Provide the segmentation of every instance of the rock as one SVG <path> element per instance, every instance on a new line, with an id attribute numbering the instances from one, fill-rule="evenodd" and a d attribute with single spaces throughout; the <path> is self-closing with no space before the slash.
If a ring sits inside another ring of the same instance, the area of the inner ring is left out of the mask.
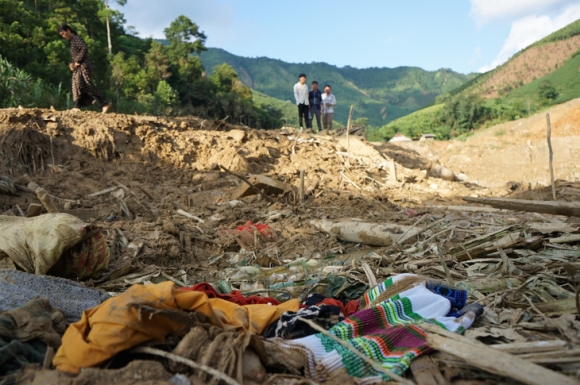
<path id="1" fill-rule="evenodd" d="M 213 155 L 208 161 L 209 169 L 216 169 L 218 165 L 226 168 L 233 172 L 242 174 L 246 174 L 249 172 L 250 168 L 248 161 L 244 157 L 239 154 L 235 148 L 231 147 L 221 151 Z"/>
<path id="2" fill-rule="evenodd" d="M 237 129 L 234 129 L 228 132 L 227 133 L 227 137 L 228 139 L 232 139 L 239 144 L 241 144 L 246 137 L 247 135 L 245 131 Z"/>

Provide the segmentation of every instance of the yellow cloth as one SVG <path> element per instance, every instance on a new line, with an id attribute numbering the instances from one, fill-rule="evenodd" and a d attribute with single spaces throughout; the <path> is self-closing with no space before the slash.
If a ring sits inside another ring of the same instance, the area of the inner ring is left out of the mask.
<path id="1" fill-rule="evenodd" d="M 53 361 L 54 366 L 59 370 L 76 373 L 83 367 L 90 367 L 98 365 L 122 351 L 151 340 L 163 340 L 172 333 L 187 332 L 182 324 L 157 315 L 142 314 L 137 310 L 139 305 L 161 309 L 194 311 L 202 313 L 207 317 L 207 322 L 220 327 L 239 328 L 259 334 L 270 324 L 275 321 L 286 311 L 298 311 L 299 301 L 294 299 L 277 306 L 259 304 L 242 306 L 220 299 L 209 299 L 204 292 L 175 290 L 173 281 L 154 285 L 134 285 L 118 297 L 111 298 L 94 308 L 84 312 L 81 320 L 69 326 L 62 339 L 62 344 Z"/>

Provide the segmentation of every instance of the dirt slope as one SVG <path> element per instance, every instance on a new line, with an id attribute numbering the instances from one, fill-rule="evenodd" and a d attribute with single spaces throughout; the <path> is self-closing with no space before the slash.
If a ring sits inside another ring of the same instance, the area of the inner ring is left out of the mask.
<path id="1" fill-rule="evenodd" d="M 580 36 L 575 36 L 565 40 L 545 44 L 541 46 L 528 49 L 505 64 L 497 69 L 490 78 L 479 87 L 482 91 L 482 96 L 489 98 L 494 98 L 499 96 L 500 92 L 508 87 L 516 88 L 523 84 L 527 84 L 552 72 L 560 66 L 573 54 L 580 49 Z"/>

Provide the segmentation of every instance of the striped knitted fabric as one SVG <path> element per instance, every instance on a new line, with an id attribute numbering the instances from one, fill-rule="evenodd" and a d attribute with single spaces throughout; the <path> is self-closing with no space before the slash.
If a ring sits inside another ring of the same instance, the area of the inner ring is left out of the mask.
<path id="1" fill-rule="evenodd" d="M 385 368 L 401 376 L 409 367 L 412 360 L 422 354 L 429 352 L 431 348 L 427 345 L 425 332 L 419 327 L 423 323 L 435 324 L 451 332 L 463 333 L 475 320 L 475 312 L 469 311 L 460 318 L 446 316 L 451 308 L 450 291 L 442 291 L 445 296 L 430 290 L 425 279 L 415 275 L 405 274 L 391 278 L 369 291 L 361 300 L 362 310 L 329 329 L 329 333 L 344 341 Z M 349 375 L 360 379 L 356 383 L 367 384 L 389 380 L 387 376 L 380 373 L 343 346 L 324 334 L 317 334 L 294 340 L 274 339 L 285 348 L 297 350 L 306 356 L 306 375 L 318 382 L 324 382 L 330 379 L 334 371 L 340 368 L 345 368 Z M 373 306 L 368 306 L 384 293 L 398 285 L 406 289 Z M 456 301 L 462 298 L 462 294 L 453 294 L 451 297 Z"/>

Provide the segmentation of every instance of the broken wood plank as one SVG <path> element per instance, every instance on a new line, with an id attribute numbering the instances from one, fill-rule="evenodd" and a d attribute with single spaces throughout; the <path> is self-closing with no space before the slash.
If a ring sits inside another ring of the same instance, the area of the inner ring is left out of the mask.
<path id="1" fill-rule="evenodd" d="M 220 168 L 226 172 L 239 178 L 244 182 L 237 188 L 233 192 L 230 197 L 231 200 L 236 200 L 246 196 L 259 194 L 265 198 L 269 203 L 274 203 L 274 200 L 266 194 L 278 195 L 281 194 L 289 189 L 287 185 L 284 182 L 278 181 L 263 175 L 254 175 L 247 178 L 241 176 L 233 173 L 221 165 Z"/>
<path id="2" fill-rule="evenodd" d="M 33 203 L 31 203 L 28 208 L 26 217 L 31 218 L 31 217 L 35 217 L 41 214 L 42 212 L 43 206 L 39 204 Z"/>
<path id="3" fill-rule="evenodd" d="M 464 197 L 462 199 L 469 202 L 483 204 L 502 209 L 507 209 L 517 211 L 533 212 L 569 216 L 580 217 L 580 204 L 571 202 L 532 201 L 524 200 L 501 198 L 486 198 Z"/>
<path id="4" fill-rule="evenodd" d="M 526 384 L 536 385 L 555 384 L 566 385 L 579 384 L 575 379 L 545 368 L 512 355 L 458 335 L 452 338 L 447 336 L 429 333 L 427 336 L 427 343 L 434 349 L 457 357 L 465 361 L 471 365 L 489 372 L 515 379 Z"/>
<path id="5" fill-rule="evenodd" d="M 40 187 L 36 188 L 36 193 L 38 198 L 49 213 L 59 213 L 58 209 L 46 190 Z"/>
<path id="6" fill-rule="evenodd" d="M 413 375 L 418 385 L 442 385 L 447 384 L 447 382 L 440 372 L 436 363 L 432 359 L 429 355 L 424 355 L 412 361 L 410 368 Z"/>

